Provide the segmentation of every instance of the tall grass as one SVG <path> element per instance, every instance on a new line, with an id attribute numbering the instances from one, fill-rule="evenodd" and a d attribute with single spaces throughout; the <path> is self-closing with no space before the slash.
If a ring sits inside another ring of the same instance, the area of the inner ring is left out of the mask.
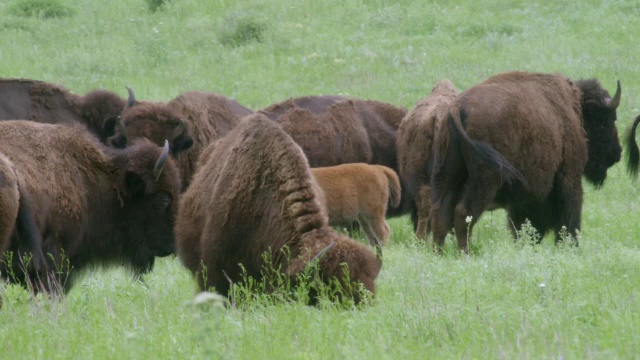
<path id="1" fill-rule="evenodd" d="M 408 218 L 392 219 L 392 235 L 378 282 L 378 295 L 371 305 L 355 309 L 308 307 L 297 301 L 277 303 L 257 300 L 242 309 L 188 305 L 196 292 L 195 282 L 175 257 L 163 259 L 143 281 L 133 281 L 124 270 L 89 271 L 64 299 L 30 298 L 26 290 L 2 283 L 3 303 L 0 313 L 0 359 L 111 358 L 356 358 L 635 358 L 640 351 L 640 305 L 639 188 L 618 165 L 611 169 L 604 189 L 597 191 L 587 184 L 580 248 L 556 247 L 549 238 L 537 247 L 529 244 L 526 231 L 521 242 L 512 241 L 504 211 L 486 213 L 475 228 L 472 256 L 457 255 L 449 238 L 447 254 L 439 257 L 413 236 Z M 477 1 L 437 2 L 357 0 L 295 1 L 164 0 L 153 12 L 147 0 L 100 1 L 94 0 L 0 1 L 0 77 L 24 77 L 57 82 L 80 94 L 101 86 L 125 95 L 125 85 L 131 85 L 140 99 L 168 100 L 189 89 L 215 91 L 234 98 L 248 107 L 259 108 L 291 96 L 314 94 L 342 94 L 376 99 L 410 107 L 427 94 L 436 81 L 448 77 L 462 90 L 497 72 L 515 69 L 562 73 L 573 78 L 597 77 L 611 92 L 620 78 L 623 93 L 617 123 L 622 132 L 640 110 L 639 26 L 640 6 L 634 1 Z M 48 16 L 39 3 L 67 11 L 64 16 Z M 16 10 L 28 2 L 35 10 L 28 16 Z"/>

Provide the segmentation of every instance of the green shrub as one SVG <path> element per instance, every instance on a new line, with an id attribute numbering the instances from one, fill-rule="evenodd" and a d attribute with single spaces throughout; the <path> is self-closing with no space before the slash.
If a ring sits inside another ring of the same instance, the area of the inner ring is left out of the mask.
<path id="1" fill-rule="evenodd" d="M 72 8 L 68 7 L 57 0 L 19 0 L 9 7 L 9 12 L 14 15 L 24 17 L 55 18 L 66 17 L 74 15 L 77 12 Z"/>
<path id="2" fill-rule="evenodd" d="M 263 21 L 250 14 L 236 15 L 238 14 L 226 18 L 224 22 L 218 36 L 221 43 L 226 46 L 235 47 L 239 47 L 254 41 L 257 42 L 261 42 L 264 40 L 264 36 L 267 26 Z"/>

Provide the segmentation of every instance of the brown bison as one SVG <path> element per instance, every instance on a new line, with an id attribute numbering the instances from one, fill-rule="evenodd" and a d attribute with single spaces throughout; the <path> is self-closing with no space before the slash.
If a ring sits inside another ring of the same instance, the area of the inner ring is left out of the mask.
<path id="1" fill-rule="evenodd" d="M 83 96 L 73 94 L 60 85 L 29 79 L 0 79 L 0 120 L 22 119 L 44 123 L 79 123 L 84 125 L 103 142 L 114 133 L 116 120 L 125 106 L 125 100 L 110 91 L 102 90 L 94 90 Z"/>
<path id="2" fill-rule="evenodd" d="M 167 103 L 159 102 L 136 102 L 132 91 L 129 104 L 134 104 L 125 109 L 117 126 L 116 134 L 109 139 L 109 143 L 114 147 L 123 148 L 130 142 L 140 138 L 146 138 L 159 145 L 163 144 L 165 139 L 169 139 L 173 155 L 175 156 L 181 173 L 183 188 L 187 187 L 196 169 L 197 160 L 204 148 L 211 142 L 223 136 L 236 126 L 241 118 L 254 112 L 234 101 L 218 94 L 196 91 L 190 91 L 175 98 Z"/>
<path id="3" fill-rule="evenodd" d="M 406 114 L 406 110 L 387 103 L 370 100 L 353 99 L 340 96 L 306 96 L 308 97 L 293 98 L 272 105 L 259 111 L 280 124 L 283 128 L 302 148 L 309 161 L 310 167 L 322 167 L 359 162 L 387 166 L 397 172 L 396 133 L 402 119 Z M 403 193 L 401 206 L 389 209 L 388 216 L 397 216 L 405 214 L 411 210 L 411 204 Z"/>
<path id="4" fill-rule="evenodd" d="M 428 237 L 429 227 L 429 218 L 431 202 L 431 191 L 430 182 L 433 163 L 433 153 L 432 148 L 437 126 L 441 124 L 448 114 L 448 106 L 458 93 L 454 85 L 448 80 L 442 80 L 435 85 L 429 95 L 418 103 L 403 119 L 398 131 L 397 146 L 399 174 L 407 195 L 413 203 L 411 217 L 418 237 L 426 241 Z"/>
<path id="5" fill-rule="evenodd" d="M 110 148 L 99 143 L 83 126 L 42 124 L 25 121 L 0 121 L 0 152 L 3 156 L 0 177 L 0 184 L 11 184 L 10 197 L 1 196 L 2 222 L 2 250 L 8 249 L 15 253 L 28 248 L 23 242 L 29 240 L 28 226 L 21 226 L 19 218 L 22 200 L 27 198 L 37 235 L 42 237 L 41 251 L 48 255 L 45 269 L 30 266 L 26 274 L 20 269 L 19 256 L 3 259 L 2 276 L 12 273 L 16 274 L 18 282 L 35 284 L 37 289 L 51 291 L 59 290 L 56 283 L 51 281 L 54 274 L 61 281 L 88 266 L 99 264 L 129 264 L 137 274 L 151 270 L 156 256 L 166 256 L 174 251 L 173 227 L 180 188 L 179 175 L 171 159 L 167 160 L 169 150 L 168 144 L 162 149 L 146 140 L 140 141 L 123 150 Z M 73 279 L 68 279 L 63 288 L 69 289 Z M 29 217 L 23 217 L 23 224 L 29 225 Z M 20 204 L 16 212 L 16 196 Z"/>
<path id="6" fill-rule="evenodd" d="M 259 112 L 280 124 L 283 128 L 303 149 L 311 167 L 333 166 L 348 163 L 360 162 L 383 165 L 395 169 L 397 163 L 395 147 L 396 132 L 402 118 L 406 114 L 406 110 L 382 102 L 354 99 L 349 99 L 338 96 L 309 96 L 311 97 L 292 98 L 280 103 L 273 104 Z"/>
<path id="7" fill-rule="evenodd" d="M 312 168 L 311 173 L 323 192 L 322 202 L 327 208 L 329 225 L 336 226 L 348 225 L 357 222 L 367 237 L 372 246 L 384 245 L 387 241 L 391 231 L 385 220 L 387 206 L 396 207 L 400 204 L 401 190 L 400 181 L 397 174 L 391 169 L 385 166 L 360 163 L 353 163 L 329 167 Z"/>
<path id="8" fill-rule="evenodd" d="M 599 187 L 605 182 L 608 168 L 620 160 L 621 149 L 615 124 L 616 112 L 621 96 L 620 82 L 613 97 L 594 79 L 572 81 L 560 75 L 519 72 L 510 72 L 494 76 L 462 93 L 449 106 L 448 126 L 438 127 L 435 140 L 435 158 L 432 179 L 432 208 L 431 221 L 435 244 L 442 247 L 447 232 L 454 226 L 459 249 L 467 250 L 472 228 L 485 209 L 492 204 L 506 209 L 516 230 L 528 219 L 541 236 L 553 229 L 556 233 L 556 241 L 562 239 L 559 235 L 564 226 L 569 234 L 575 235 L 580 228 L 583 194 L 581 176 Z"/>
<path id="9" fill-rule="evenodd" d="M 246 118 L 225 137 L 213 143 L 204 151 L 191 184 L 181 199 L 176 226 L 177 250 L 182 262 L 195 276 L 202 291 L 211 287 L 221 294 L 228 296 L 231 282 L 241 282 L 243 267 L 249 277 L 260 280 L 265 263 L 263 253 L 272 254 L 274 269 L 279 269 L 294 282 L 314 256 L 325 251 L 318 260 L 319 276 L 325 283 L 335 278 L 347 289 L 352 289 L 357 282 L 373 293 L 375 289 L 374 281 L 381 267 L 381 261 L 366 246 L 337 233 L 327 225 L 327 216 L 317 198 L 319 193 L 302 150 L 280 127 L 260 113 Z"/>

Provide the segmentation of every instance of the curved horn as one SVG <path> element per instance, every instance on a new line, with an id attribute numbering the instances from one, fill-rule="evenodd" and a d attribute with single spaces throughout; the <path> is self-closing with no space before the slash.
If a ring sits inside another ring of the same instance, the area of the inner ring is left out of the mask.
<path id="1" fill-rule="evenodd" d="M 615 94 L 613 98 L 609 101 L 608 101 L 606 105 L 608 109 L 612 110 L 616 110 L 620 103 L 621 97 L 621 87 L 619 79 L 617 82 L 617 89 Z"/>
<path id="2" fill-rule="evenodd" d="M 640 116 L 637 116 L 630 130 L 628 131 L 626 139 L 627 147 L 627 169 L 632 178 L 637 178 L 639 164 L 640 162 L 640 151 L 637 144 L 635 139 L 636 131 L 637 127 L 640 122 Z"/>
<path id="3" fill-rule="evenodd" d="M 185 125 L 183 121 L 180 121 L 179 123 L 173 131 L 170 139 L 171 141 L 172 142 L 184 133 L 185 129 Z"/>
<path id="4" fill-rule="evenodd" d="M 125 104 L 123 111 L 131 107 L 135 104 L 136 98 L 135 100 L 135 95 L 131 87 L 127 86 L 126 87 L 126 88 L 128 92 L 128 98 Z"/>
<path id="5" fill-rule="evenodd" d="M 318 268 L 315 266 L 326 253 L 327 252 L 334 246 L 335 246 L 335 242 L 331 242 L 329 245 L 324 248 L 310 260 L 307 266 L 307 270 L 308 269 L 313 267 L 313 272 L 311 278 L 312 279 L 317 279 L 318 277 Z"/>
<path id="6" fill-rule="evenodd" d="M 155 182 L 157 182 L 159 179 L 162 172 L 169 153 L 169 142 L 165 138 L 165 142 L 163 150 L 156 163 L 154 166 L 153 173 Z"/>

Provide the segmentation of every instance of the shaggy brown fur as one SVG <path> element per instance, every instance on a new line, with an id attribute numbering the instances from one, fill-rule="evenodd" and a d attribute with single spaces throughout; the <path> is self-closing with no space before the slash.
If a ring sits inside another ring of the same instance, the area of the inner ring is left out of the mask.
<path id="1" fill-rule="evenodd" d="M 433 153 L 432 149 L 436 128 L 447 116 L 448 106 L 459 93 L 449 80 L 442 80 L 435 85 L 430 94 L 413 108 L 402 121 L 398 132 L 397 145 L 399 172 L 405 190 L 413 202 L 412 220 L 418 237 L 426 241 L 428 237 L 429 227 L 429 217 L 431 202 L 431 191 L 430 182 L 433 163 Z"/>
<path id="2" fill-rule="evenodd" d="M 466 91 L 451 103 L 448 124 L 437 129 L 435 144 L 435 158 L 432 182 L 433 197 L 431 218 L 435 244 L 441 246 L 448 231 L 454 225 L 459 248 L 467 250 L 470 231 L 483 212 L 492 202 L 508 211 L 511 222 L 518 230 L 527 218 L 541 236 L 552 229 L 558 234 L 564 225 L 571 235 L 580 229 L 582 198 L 582 175 L 597 186 L 601 186 L 606 178 L 607 169 L 620 159 L 621 149 L 615 124 L 617 107 L 620 101 L 620 84 L 613 100 L 595 79 L 574 82 L 560 75 L 518 72 L 511 72 L 497 75 Z M 466 221 L 468 215 L 473 217 L 469 225 Z"/>
<path id="3" fill-rule="evenodd" d="M 146 138 L 160 145 L 164 143 L 164 139 L 170 139 L 173 154 L 176 158 L 180 169 L 184 189 L 188 186 L 191 178 L 195 171 L 197 160 L 204 148 L 211 142 L 225 135 L 238 123 L 241 118 L 254 112 L 239 104 L 235 101 L 218 94 L 195 91 L 191 91 L 179 96 L 167 103 L 159 103 L 149 102 L 137 103 L 124 111 L 121 120 L 123 125 L 109 141 L 113 146 L 121 148 L 126 146 L 127 142 L 140 138 Z M 179 124 L 185 124 L 185 131 L 176 130 Z"/>
<path id="4" fill-rule="evenodd" d="M 64 256 L 72 268 L 71 277 L 84 267 L 94 264 L 130 264 L 137 273 L 151 270 L 156 256 L 166 256 L 174 251 L 173 225 L 180 188 L 179 174 L 170 158 L 163 164 L 158 160 L 162 150 L 144 139 L 123 151 L 103 146 L 80 125 L 63 126 L 20 121 L 0 121 L 0 150 L 13 165 L 20 188 L 20 196 L 28 196 L 36 226 L 43 239 L 42 246 L 44 253 L 53 255 L 55 264 L 48 258 L 48 269 L 60 268 Z M 39 278 L 43 283 L 44 290 L 52 290 L 48 275 L 30 268 L 29 281 Z M 16 250 L 22 246 L 20 237 L 11 236 L 7 249 Z M 15 203 L 15 190 L 11 190 L 10 202 Z M 14 256 L 14 272 L 21 274 Z M 71 279 L 66 285 L 67 290 L 72 284 Z M 4 268 L 2 274 L 6 276 L 7 272 Z"/>
<path id="5" fill-rule="evenodd" d="M 326 205 L 329 219 L 329 224 L 333 226 L 348 225 L 356 221 L 365 233 L 371 246 L 382 245 L 386 244 L 391 231 L 385 220 L 387 206 L 396 207 L 400 204 L 401 188 L 398 176 L 392 169 L 379 165 L 370 165 L 362 163 L 353 163 L 330 167 L 314 168 L 310 170 L 324 194 L 324 198 L 322 202 Z"/>
<path id="6" fill-rule="evenodd" d="M 259 280 L 264 265 L 263 252 L 271 253 L 275 269 L 279 267 L 294 280 L 310 259 L 332 243 L 336 244 L 318 261 L 319 271 L 323 282 L 336 277 L 344 286 L 360 282 L 373 293 L 375 289 L 374 282 L 382 263 L 366 246 L 339 234 L 327 226 L 327 216 L 317 199 L 318 193 L 302 150 L 280 127 L 262 115 L 258 114 L 246 118 L 225 137 L 210 145 L 204 152 L 191 185 L 182 197 L 176 228 L 178 254 L 184 265 L 194 273 L 202 290 L 213 287 L 226 297 L 230 288 L 229 279 L 234 282 L 242 281 L 240 263 L 250 276 Z M 344 264 L 348 267 L 350 279 L 344 283 Z M 206 281 L 203 280 L 202 265 L 206 267 Z M 285 246 L 290 252 L 290 260 L 283 252 Z"/>
<path id="7" fill-rule="evenodd" d="M 125 105 L 125 100 L 114 93 L 104 90 L 95 90 L 82 96 L 71 93 L 60 85 L 27 79 L 0 79 L 0 120 L 24 119 L 44 123 L 82 123 L 103 142 L 114 133 L 115 122 Z"/>

